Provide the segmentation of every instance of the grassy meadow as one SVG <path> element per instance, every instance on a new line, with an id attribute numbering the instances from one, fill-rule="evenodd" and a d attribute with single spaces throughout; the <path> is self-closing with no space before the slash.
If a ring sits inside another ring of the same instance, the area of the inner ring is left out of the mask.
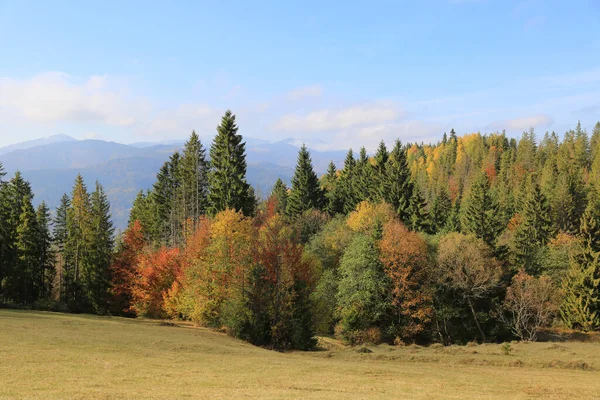
<path id="1" fill-rule="evenodd" d="M 510 349 L 496 344 L 444 347 L 440 345 L 395 347 L 386 345 L 352 348 L 328 338 L 320 338 L 321 351 L 281 353 L 261 349 L 213 331 L 181 323 L 172 324 L 159 321 L 9 310 L 0 310 L 0 399 L 156 399 L 177 398 L 346 399 L 388 399 L 392 398 L 423 399 L 441 398 L 448 399 L 583 399 L 600 398 L 600 343 L 511 343 Z"/>

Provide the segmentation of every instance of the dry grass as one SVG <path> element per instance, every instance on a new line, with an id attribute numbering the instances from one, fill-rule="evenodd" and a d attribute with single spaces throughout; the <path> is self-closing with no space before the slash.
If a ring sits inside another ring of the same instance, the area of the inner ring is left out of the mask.
<path id="1" fill-rule="evenodd" d="M 370 353 L 347 347 L 332 339 L 322 338 L 319 344 L 322 350 L 317 352 L 281 354 L 257 348 L 215 332 L 178 323 L 173 326 L 162 322 L 103 317 L 0 310 L 0 398 L 78 399 L 255 398 L 349 399 L 382 398 L 430 399 L 434 398 L 455 399 L 475 398 L 486 399 L 589 399 L 599 397 L 600 343 L 513 343 L 511 355 L 503 355 L 500 345 L 441 346 L 369 346 Z"/>

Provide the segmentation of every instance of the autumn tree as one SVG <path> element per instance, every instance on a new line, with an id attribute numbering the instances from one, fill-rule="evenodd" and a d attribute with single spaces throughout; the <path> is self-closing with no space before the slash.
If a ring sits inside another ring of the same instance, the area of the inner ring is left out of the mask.
<path id="1" fill-rule="evenodd" d="M 456 294 L 462 297 L 469 307 L 475 323 L 484 343 L 486 339 L 485 331 L 479 320 L 475 307 L 475 302 L 491 293 L 499 285 L 502 274 L 502 269 L 500 264 L 493 256 L 491 248 L 482 240 L 472 235 L 466 235 L 458 233 L 450 233 L 440 239 L 437 259 L 439 271 L 439 277 L 441 284 L 455 291 Z"/>
<path id="2" fill-rule="evenodd" d="M 404 225 L 394 219 L 384 226 L 382 238 L 379 244 L 380 252 L 380 259 L 392 284 L 392 303 L 395 309 L 396 323 L 399 328 L 399 334 L 404 341 L 412 341 L 416 337 L 423 333 L 431 319 L 432 311 L 432 299 L 425 283 L 426 279 L 428 263 L 428 252 L 426 243 L 417 233 L 409 231 Z"/>
<path id="3" fill-rule="evenodd" d="M 508 289 L 503 305 L 503 309 L 508 315 L 505 319 L 515 335 L 522 341 L 535 341 L 540 328 L 548 325 L 558 310 L 557 306 L 559 299 L 556 289 L 551 280 L 548 276 L 543 276 L 536 278 L 521 270 L 518 274 L 513 277 L 512 282 Z"/>

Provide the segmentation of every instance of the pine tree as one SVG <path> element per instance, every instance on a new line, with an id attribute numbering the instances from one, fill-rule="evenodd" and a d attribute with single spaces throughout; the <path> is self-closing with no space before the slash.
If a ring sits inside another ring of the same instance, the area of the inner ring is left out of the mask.
<path id="1" fill-rule="evenodd" d="M 36 211 L 37 236 L 36 240 L 37 244 L 36 252 L 37 256 L 37 263 L 39 270 L 39 298 L 47 298 L 51 292 L 54 273 L 54 254 L 52 250 L 52 236 L 50 230 L 50 225 L 51 221 L 50 210 L 44 201 L 41 202 Z"/>
<path id="2" fill-rule="evenodd" d="M 67 241 L 65 247 L 65 252 L 66 264 L 69 268 L 64 270 L 64 276 L 66 292 L 66 300 L 72 310 L 78 311 L 87 309 L 91 305 L 86 301 L 90 298 L 88 289 L 85 285 L 91 277 L 89 264 L 90 260 L 91 236 L 92 223 L 90 213 L 90 197 L 85 184 L 80 173 L 76 178 L 71 197 L 70 206 L 67 213 Z"/>
<path id="3" fill-rule="evenodd" d="M 442 231 L 446 226 L 450 215 L 452 211 L 452 203 L 446 188 L 442 187 L 438 195 L 434 197 L 431 207 L 430 217 L 431 229 L 432 232 L 435 233 Z"/>
<path id="4" fill-rule="evenodd" d="M 356 164 L 355 182 L 353 186 L 354 193 L 354 197 L 360 202 L 367 200 L 372 200 L 372 196 L 375 190 L 374 174 L 373 167 L 370 162 L 365 148 L 361 147 L 359 154 L 359 157 Z"/>
<path id="5" fill-rule="evenodd" d="M 87 301 L 96 313 L 102 313 L 105 309 L 105 301 L 107 296 L 109 279 L 108 275 L 108 271 L 111 261 L 114 242 L 113 238 L 114 232 L 114 228 L 110 216 L 110 205 L 102 185 L 96 181 L 95 191 L 90 195 L 90 209 L 91 231 L 88 268 L 84 284 L 88 295 Z"/>
<path id="6" fill-rule="evenodd" d="M 577 256 L 572 257 L 567 275 L 563 281 L 562 286 L 565 294 L 561 310 L 561 315 L 568 328 L 577 328 L 587 331 L 600 327 L 600 202 L 595 195 L 589 203 L 581 219 L 581 229 L 580 236 L 583 242 L 583 248 Z"/>
<path id="7" fill-rule="evenodd" d="M 206 160 L 205 150 L 197 134 L 193 131 L 189 139 L 186 143 L 183 152 L 179 165 L 180 171 L 181 182 L 179 198 L 182 203 L 183 213 L 183 222 L 191 219 L 194 227 L 200 217 L 206 213 L 208 202 L 208 164 Z"/>
<path id="8" fill-rule="evenodd" d="M 464 209 L 461 223 L 461 227 L 464 233 L 471 233 L 485 242 L 494 248 L 497 237 L 503 228 L 500 223 L 499 218 L 499 209 L 497 201 L 491 196 L 488 178 L 484 173 L 480 173 L 471 186 L 469 195 L 463 204 Z"/>
<path id="9" fill-rule="evenodd" d="M 22 303 L 27 303 L 32 302 L 38 299 L 40 290 L 39 285 L 41 280 L 38 275 L 40 270 L 37 257 L 37 246 L 38 230 L 36 216 L 29 195 L 25 195 L 23 199 L 16 232 L 17 233 L 15 245 L 17 253 L 17 261 L 16 270 L 13 276 L 13 290 L 15 290 L 15 298 Z"/>
<path id="10" fill-rule="evenodd" d="M 385 181 L 384 186 L 386 189 L 384 193 L 384 200 L 391 205 L 405 223 L 409 223 L 410 217 L 408 210 L 413 189 L 410 179 L 410 174 L 407 163 L 406 154 L 400 140 L 396 140 L 394 147 L 389 155 L 386 167 Z"/>
<path id="11" fill-rule="evenodd" d="M 340 175 L 338 183 L 343 201 L 343 213 L 346 214 L 353 212 L 359 202 L 356 196 L 354 188 L 356 184 L 356 161 L 354 157 L 352 149 L 350 149 L 345 157 L 344 168 L 340 171 Z"/>
<path id="12" fill-rule="evenodd" d="M 276 200 L 276 212 L 280 214 L 280 215 L 284 215 L 286 212 L 288 196 L 288 189 L 285 183 L 279 178 L 278 178 L 271 192 L 271 196 L 273 196 Z"/>
<path id="13" fill-rule="evenodd" d="M 412 195 L 410 200 L 408 209 L 409 219 L 409 228 L 414 231 L 429 232 L 430 227 L 429 214 L 427 210 L 427 204 L 420 191 L 418 187 L 414 187 Z"/>
<path id="14" fill-rule="evenodd" d="M 250 187 L 246 180 L 246 172 L 247 166 L 246 162 L 245 145 L 242 141 L 242 136 L 237 133 L 238 129 L 234 114 L 228 110 L 222 118 L 221 125 L 217 127 L 217 133 L 211 146 L 210 153 L 210 159 L 211 167 L 209 175 L 209 210 L 213 215 L 228 208 L 240 210 L 247 216 L 253 213 L 254 200 L 248 191 Z"/>
<path id="15" fill-rule="evenodd" d="M 301 215 L 305 211 L 313 208 L 319 210 L 323 207 L 324 201 L 324 196 L 322 191 L 316 174 L 314 171 L 310 154 L 304 144 L 300 149 L 294 175 L 292 179 L 292 186 L 290 195 L 287 202 L 287 214 L 293 217 Z"/>
<path id="16" fill-rule="evenodd" d="M 540 248 L 546 245 L 552 234 L 552 229 L 550 217 L 550 210 L 546 199 L 534 177 L 528 179 L 528 188 L 521 215 L 522 221 L 517 230 L 515 240 L 516 259 L 519 266 L 524 268 L 528 274 L 535 275 L 539 273 L 540 264 L 537 258 Z"/>
<path id="17" fill-rule="evenodd" d="M 180 242 L 181 230 L 179 207 L 176 201 L 176 194 L 178 193 L 181 182 L 179 174 L 179 170 L 180 154 L 176 152 L 170 156 L 168 161 L 164 163 L 157 175 L 157 179 L 153 186 L 149 202 L 153 209 L 155 216 L 155 226 L 154 230 L 158 236 L 161 243 L 165 245 L 174 246 Z"/>
<path id="18" fill-rule="evenodd" d="M 55 293 L 54 297 L 66 302 L 65 272 L 70 268 L 67 265 L 67 259 L 65 255 L 65 250 L 68 240 L 68 211 L 70 207 L 70 197 L 65 193 L 60 200 L 60 204 L 56 211 L 53 221 L 53 229 L 52 233 L 53 239 L 53 243 L 56 249 L 55 269 L 56 275 L 53 285 L 53 289 Z"/>
<path id="19" fill-rule="evenodd" d="M 343 213 L 344 200 L 342 190 L 338 176 L 336 167 L 334 163 L 330 162 L 327 172 L 322 179 L 322 184 L 325 194 L 325 204 L 324 209 L 330 216 Z"/>
<path id="20" fill-rule="evenodd" d="M 384 141 L 381 141 L 374 157 L 373 176 L 372 192 L 370 196 L 371 200 L 376 201 L 385 201 L 385 195 L 388 191 L 390 182 L 387 178 L 387 170 L 389 155 Z"/>

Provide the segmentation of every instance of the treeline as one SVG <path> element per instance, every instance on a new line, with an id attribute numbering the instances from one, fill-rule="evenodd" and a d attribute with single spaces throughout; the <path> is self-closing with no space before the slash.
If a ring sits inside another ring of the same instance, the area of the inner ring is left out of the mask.
<path id="1" fill-rule="evenodd" d="M 561 138 L 552 131 L 539 139 L 531 130 L 516 141 L 503 133 L 458 135 L 452 131 L 436 144 L 394 144 L 390 151 L 383 142 L 372 156 L 362 147 L 357 158 L 351 149 L 339 169 L 333 162 L 320 179 L 314 171 L 308 149 L 301 147 L 291 187 L 278 179 L 269 198 L 258 201 L 246 179 L 245 145 L 230 110 L 223 117 L 209 150 L 193 132 L 181 153 L 174 153 L 159 171 L 153 189 L 139 194 L 131 210 L 129 226 L 114 244 L 107 199 L 99 183 L 90 195 L 79 176 L 70 196 L 65 195 L 52 220 L 44 204 L 33 210 L 31 189 L 18 173 L 9 182 L 0 177 L 0 296 L 3 303 L 28 304 L 52 300 L 69 310 L 162 318 L 180 318 L 217 328 L 256 344 L 281 350 L 313 348 L 315 334 L 332 334 L 354 344 L 365 342 L 425 343 L 435 341 L 446 344 L 511 339 L 535 340 L 541 327 L 558 327 L 588 331 L 600 329 L 600 122 L 590 134 L 579 125 Z"/>
<path id="2" fill-rule="evenodd" d="M 18 171 L 10 181 L 4 181 L 5 174 L 0 163 L 0 303 L 19 306 L 31 305 L 43 309 L 55 309 L 67 311 L 104 313 L 109 300 L 110 277 L 108 273 L 113 253 L 113 241 L 114 231 L 110 218 L 110 208 L 105 192 L 98 182 L 93 193 L 89 194 L 81 176 L 77 176 L 71 196 L 64 194 L 53 218 L 47 205 L 43 202 L 35 210 L 32 204 L 33 194 L 30 185 Z"/>
<path id="3" fill-rule="evenodd" d="M 540 328 L 553 325 L 589 331 L 600 327 L 600 197 L 600 122 L 589 135 L 579 124 L 561 139 L 553 132 L 538 140 L 532 130 L 518 140 L 509 138 L 504 133 L 457 135 L 452 131 L 436 144 L 403 144 L 397 140 L 390 152 L 383 142 L 371 157 L 363 147 L 356 158 L 351 149 L 339 170 L 333 162 L 319 180 L 306 147 L 301 147 L 291 188 L 277 180 L 269 198 L 259 203 L 245 180 L 245 149 L 230 111 L 222 119 L 208 157 L 194 132 L 181 155 L 176 152 L 160 171 L 153 189 L 139 195 L 131 212 L 130 224 L 113 262 L 114 309 L 137 316 L 184 318 L 222 329 L 257 344 L 283 349 L 312 347 L 314 333 L 333 334 L 354 344 L 365 341 L 462 343 L 473 340 L 535 339 Z"/>

